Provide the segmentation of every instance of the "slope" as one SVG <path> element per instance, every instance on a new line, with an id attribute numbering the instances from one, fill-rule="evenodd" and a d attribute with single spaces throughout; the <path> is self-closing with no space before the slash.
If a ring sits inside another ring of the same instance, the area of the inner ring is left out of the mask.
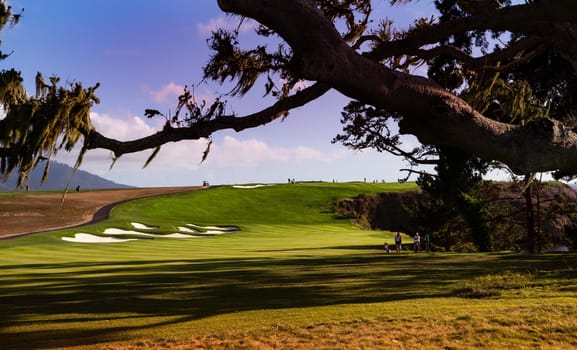
<path id="1" fill-rule="evenodd" d="M 107 189 L 130 188 L 131 186 L 116 183 L 101 177 L 82 170 L 78 170 L 73 174 L 73 168 L 65 164 L 51 161 L 49 174 L 45 183 L 41 185 L 41 180 L 44 169 L 43 163 L 35 168 L 31 174 L 29 185 L 29 190 L 64 190 L 69 180 L 72 190 L 78 186 L 82 189 Z M 0 191 L 12 191 L 16 189 L 17 179 L 17 175 L 14 171 L 5 183 L 0 182 Z"/>

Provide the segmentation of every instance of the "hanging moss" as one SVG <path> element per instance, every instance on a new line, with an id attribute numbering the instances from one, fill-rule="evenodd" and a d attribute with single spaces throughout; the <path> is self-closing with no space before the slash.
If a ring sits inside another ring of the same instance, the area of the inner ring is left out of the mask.
<path id="1" fill-rule="evenodd" d="M 2 152 L 0 171 L 1 178 L 6 180 L 14 170 L 18 168 L 18 187 L 24 187 L 28 180 L 28 176 L 40 160 L 48 160 L 62 149 L 69 151 L 93 128 L 90 119 L 90 110 L 93 104 L 99 102 L 94 93 L 98 85 L 85 89 L 81 84 L 77 83 L 66 88 L 58 86 L 59 78 L 55 77 L 50 78 L 51 85 L 46 85 L 41 74 L 36 75 L 37 89 L 35 97 L 27 97 L 22 86 L 22 80 L 19 75 L 12 71 L 6 71 L 4 75 L 0 75 L 0 99 L 6 111 L 6 116 L 0 122 L 0 147 L 10 151 Z M 47 177 L 50 162 L 46 163 L 43 179 Z M 76 164 L 81 164 L 82 151 Z"/>
<path id="2" fill-rule="evenodd" d="M 528 82 L 523 80 L 517 80 L 513 82 L 509 82 L 500 77 L 497 72 L 491 79 L 480 79 L 474 80 L 470 87 L 462 93 L 461 97 L 467 101 L 471 106 L 481 113 L 486 115 L 493 119 L 509 123 L 518 124 L 522 125 L 532 120 L 548 116 L 548 109 L 544 102 L 536 99 Z"/>

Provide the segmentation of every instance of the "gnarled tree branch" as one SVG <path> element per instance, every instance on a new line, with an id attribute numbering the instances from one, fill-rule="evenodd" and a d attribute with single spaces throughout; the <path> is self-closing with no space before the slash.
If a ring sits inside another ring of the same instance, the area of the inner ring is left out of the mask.
<path id="1" fill-rule="evenodd" d="M 320 97 L 330 89 L 327 84 L 317 83 L 280 100 L 271 106 L 258 112 L 243 117 L 229 116 L 220 116 L 210 120 L 200 121 L 186 127 L 167 127 L 156 133 L 136 140 L 126 141 L 120 141 L 106 137 L 93 129 L 85 135 L 85 149 L 107 149 L 113 152 L 117 158 L 124 154 L 137 152 L 158 147 L 166 143 L 187 140 L 195 140 L 208 137 L 218 130 L 232 129 L 238 132 L 245 129 L 257 127 L 271 122 L 283 116 L 290 110 L 305 104 Z"/>
<path id="2" fill-rule="evenodd" d="M 358 54 L 344 42 L 331 24 L 317 10 L 313 1 L 301 0 L 274 2 L 263 0 L 219 0 L 222 10 L 253 18 L 278 33 L 293 48 L 295 64 L 304 78 L 325 83 L 351 98 L 403 115 L 400 124 L 401 132 L 414 134 L 424 143 L 452 146 L 489 160 L 497 160 L 507 164 L 518 173 L 526 173 L 559 169 L 571 172 L 577 172 L 577 135 L 565 129 L 561 123 L 546 119 L 521 127 L 496 121 L 486 117 L 476 111 L 464 101 L 427 79 L 389 70 L 373 60 L 390 56 L 390 51 L 403 52 L 398 47 L 413 47 L 439 41 L 451 34 L 478 29 L 512 30 L 529 33 L 534 31 L 535 27 L 554 22 L 577 20 L 577 2 L 570 0 L 559 0 L 549 7 L 552 1 L 541 1 L 537 4 L 499 10 L 499 14 L 488 14 L 438 25 L 436 30 L 420 36 L 412 42 L 408 40 L 397 42 L 395 46 L 384 44 L 365 57 Z"/>
<path id="3" fill-rule="evenodd" d="M 408 51 L 417 49 L 425 45 L 438 43 L 455 34 L 478 30 L 508 31 L 528 35 L 534 34 L 542 35 L 544 26 L 549 27 L 551 36 L 556 31 L 553 27 L 565 22 L 575 22 L 577 18 L 577 2 L 570 0 L 542 0 L 534 4 L 512 6 L 446 22 L 440 23 L 429 28 L 411 32 L 401 39 L 382 43 L 366 55 L 374 60 L 381 60 L 390 56 L 402 54 Z"/>

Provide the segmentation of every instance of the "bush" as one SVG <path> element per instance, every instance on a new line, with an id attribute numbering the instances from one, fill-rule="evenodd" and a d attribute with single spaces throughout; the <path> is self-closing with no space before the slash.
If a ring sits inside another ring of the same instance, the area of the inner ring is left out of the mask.
<path id="1" fill-rule="evenodd" d="M 472 242 L 459 242 L 457 243 L 451 247 L 451 251 L 455 252 L 470 253 L 474 253 L 478 252 L 478 247 Z"/>

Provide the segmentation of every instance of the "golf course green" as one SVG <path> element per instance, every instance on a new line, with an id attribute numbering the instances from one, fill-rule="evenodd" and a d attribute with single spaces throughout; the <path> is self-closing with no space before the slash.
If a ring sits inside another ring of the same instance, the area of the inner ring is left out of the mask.
<path id="1" fill-rule="evenodd" d="M 23 236 L 0 241 L 0 348 L 5 349 L 444 349 L 577 349 L 577 255 L 571 254 L 527 255 L 509 252 L 476 254 L 422 253 L 383 254 L 383 242 L 393 243 L 393 232 L 362 230 L 330 210 L 332 201 L 364 193 L 415 190 L 416 184 L 332 183 L 299 183 L 249 187 L 223 186 L 131 201 L 113 208 L 108 220 L 86 226 Z M 92 243 L 70 240 L 78 234 L 127 240 L 108 243 Z M 235 227 L 217 233 L 219 227 Z"/>

